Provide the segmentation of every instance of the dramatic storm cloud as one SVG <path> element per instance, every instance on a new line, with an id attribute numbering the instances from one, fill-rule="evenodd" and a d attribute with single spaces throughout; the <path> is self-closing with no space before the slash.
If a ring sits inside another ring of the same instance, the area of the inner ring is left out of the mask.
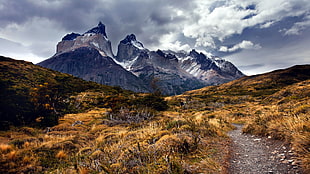
<path id="1" fill-rule="evenodd" d="M 146 0 L 39 0 L 0 0 L 0 54 L 6 56 L 27 60 L 36 63 L 52 56 L 55 52 L 56 45 L 66 33 L 76 32 L 81 33 L 97 25 L 100 20 L 106 25 L 107 34 L 113 45 L 114 53 L 116 53 L 118 43 L 128 34 L 134 33 L 144 46 L 152 50 L 161 49 L 170 49 L 176 51 L 194 49 L 215 55 L 223 57 L 236 65 L 246 74 L 254 74 L 291 66 L 297 64 L 303 64 L 310 63 L 309 49 L 310 41 L 310 3 L 306 0 L 207 0 Z"/>

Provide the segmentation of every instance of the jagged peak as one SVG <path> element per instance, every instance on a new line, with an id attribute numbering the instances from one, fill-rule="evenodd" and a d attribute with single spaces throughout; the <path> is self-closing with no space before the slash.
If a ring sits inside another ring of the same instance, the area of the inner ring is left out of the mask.
<path id="1" fill-rule="evenodd" d="M 177 59 L 176 55 L 171 53 L 171 51 L 168 51 L 166 52 L 159 49 L 155 52 L 160 56 L 168 59 Z"/>
<path id="2" fill-rule="evenodd" d="M 133 34 L 129 34 L 131 35 L 127 35 L 126 38 L 121 41 L 121 43 L 125 44 L 130 43 L 132 42 L 130 41 L 137 41 L 136 38 L 137 37 Z"/>
<path id="3" fill-rule="evenodd" d="M 86 32 L 85 33 L 85 34 L 89 33 L 102 34 L 106 37 L 107 37 L 105 30 L 105 25 L 100 21 L 98 25 L 95 27 L 91 29 Z"/>
<path id="4" fill-rule="evenodd" d="M 159 49 L 155 52 L 160 56 L 165 57 L 165 53 L 161 50 Z"/>
<path id="5" fill-rule="evenodd" d="M 129 34 L 131 35 L 127 35 L 126 38 L 121 41 L 120 42 L 120 43 L 125 44 L 131 44 L 138 48 L 139 49 L 144 49 L 144 47 L 142 43 L 138 41 L 137 40 L 135 35 L 133 34 Z"/>
<path id="6" fill-rule="evenodd" d="M 78 36 L 82 36 L 78 33 L 76 33 L 72 32 L 72 33 L 65 35 L 62 39 L 62 41 L 69 40 L 73 40 L 77 38 Z"/>
<path id="7" fill-rule="evenodd" d="M 201 57 L 202 58 L 206 58 L 206 54 L 205 56 L 202 52 L 198 53 L 195 49 L 192 49 L 189 54 L 189 56 L 197 58 Z"/>
<path id="8" fill-rule="evenodd" d="M 194 49 L 193 48 L 190 52 L 190 54 L 200 54 Z"/>

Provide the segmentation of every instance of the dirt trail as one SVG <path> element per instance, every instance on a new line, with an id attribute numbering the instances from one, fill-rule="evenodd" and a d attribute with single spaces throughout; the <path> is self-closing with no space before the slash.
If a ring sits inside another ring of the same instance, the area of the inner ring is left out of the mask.
<path id="1" fill-rule="evenodd" d="M 294 157 L 292 152 L 287 145 L 280 141 L 277 141 L 262 137 L 257 137 L 252 135 L 246 134 L 242 134 L 242 129 L 243 125 L 233 124 L 238 128 L 228 133 L 232 140 L 231 149 L 231 155 L 229 171 L 230 174 L 301 174 L 300 168 L 296 166 L 296 161 Z"/>

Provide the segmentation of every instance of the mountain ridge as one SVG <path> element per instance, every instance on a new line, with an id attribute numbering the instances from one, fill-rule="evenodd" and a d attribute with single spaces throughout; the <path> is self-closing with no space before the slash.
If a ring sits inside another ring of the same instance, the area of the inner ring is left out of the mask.
<path id="1" fill-rule="evenodd" d="M 59 65 L 64 63 L 61 59 L 68 56 L 68 52 L 73 57 L 77 57 L 80 55 L 73 53 L 83 47 L 93 48 L 99 52 L 104 57 L 110 57 L 113 61 L 113 67 L 120 65 L 123 69 L 119 75 L 119 81 L 132 81 L 125 78 L 133 75 L 137 77 L 132 84 L 116 82 L 117 80 L 98 78 L 99 71 L 108 72 L 109 69 L 113 73 L 113 68 L 101 66 L 97 66 L 95 71 L 89 64 L 94 60 L 90 57 L 83 62 L 84 67 L 79 67 L 95 73 L 79 73 L 79 77 L 88 80 L 92 80 L 99 83 L 113 86 L 117 86 L 137 92 L 150 92 L 154 91 L 154 83 L 156 80 L 156 89 L 167 95 L 173 95 L 182 93 L 189 90 L 196 89 L 206 86 L 221 84 L 244 76 L 245 75 L 231 63 L 223 59 L 216 57 L 209 57 L 200 52 L 193 50 L 189 53 L 179 53 L 172 51 L 156 50 L 158 51 L 151 51 L 144 47 L 142 43 L 138 40 L 134 34 L 127 35 L 124 39 L 119 42 L 117 54 L 114 56 L 110 42 L 105 31 L 105 25 L 99 22 L 98 26 L 91 29 L 82 34 L 75 33 L 67 34 L 57 45 L 57 53 L 49 59 L 37 64 L 45 67 L 75 75 L 79 68 L 71 71 L 69 69 L 57 68 L 65 66 Z M 71 61 L 66 61 L 68 67 L 74 67 L 78 59 L 70 58 Z M 141 81 L 145 83 L 139 88 L 136 84 L 141 85 Z M 145 88 L 148 90 L 140 90 Z M 93 54 L 90 51 L 89 55 Z"/>
<path id="2" fill-rule="evenodd" d="M 269 96 L 281 90 L 286 87 L 300 82 L 305 81 L 310 79 L 310 64 L 306 64 L 302 65 L 295 65 L 291 67 L 282 69 L 275 70 L 270 72 L 250 76 L 246 76 L 217 86 L 212 86 L 206 87 L 199 89 L 185 92 L 184 94 L 189 95 L 215 94 L 219 95 L 224 93 L 227 95 L 241 95 L 239 96 L 245 95 L 257 97 L 258 96 L 262 98 Z"/>

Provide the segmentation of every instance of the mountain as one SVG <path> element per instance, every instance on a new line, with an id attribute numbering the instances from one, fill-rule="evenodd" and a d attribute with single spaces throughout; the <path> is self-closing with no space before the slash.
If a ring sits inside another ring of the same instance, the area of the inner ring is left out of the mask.
<path id="1" fill-rule="evenodd" d="M 66 52 L 61 54 L 57 54 L 51 58 L 40 63 L 39 65 L 55 70 L 65 73 L 71 74 L 77 77 L 83 78 L 84 80 L 93 81 L 101 84 L 113 86 L 120 86 L 128 90 L 144 92 L 148 92 L 147 88 L 142 81 L 119 65 L 115 63 L 111 57 L 104 56 L 96 49 L 92 47 L 81 47 L 74 50 Z"/>
<path id="2" fill-rule="evenodd" d="M 98 50 L 102 56 L 105 56 L 114 57 L 113 53 L 112 52 L 111 43 L 107 37 L 105 30 L 105 25 L 100 22 L 97 26 L 89 30 L 83 34 L 81 35 L 77 33 L 74 33 L 68 34 L 62 38 L 62 41 L 57 44 L 57 50 L 56 55 L 59 55 L 66 52 L 73 51 L 78 48 L 85 47 L 89 47 L 94 48 Z"/>
<path id="3" fill-rule="evenodd" d="M 149 92 L 148 88 L 141 79 L 137 78 L 136 76 L 129 72 L 119 65 L 112 59 L 113 55 L 111 47 L 111 43 L 108 39 L 105 30 L 105 26 L 100 22 L 97 27 L 93 28 L 81 35 L 76 33 L 67 34 L 67 35 L 63 37 L 62 41 L 58 43 L 57 48 L 56 54 L 52 57 L 38 64 L 38 65 L 58 71 L 65 73 L 71 74 L 77 77 L 83 78 L 84 80 L 93 81 L 101 84 L 113 86 L 119 86 L 125 89 L 142 92 Z"/>
<path id="4" fill-rule="evenodd" d="M 26 61 L 16 60 L 9 58 L 0 56 L 0 95 L 1 99 L 0 104 L 0 130 L 7 129 L 12 125 L 17 126 L 30 125 L 34 125 L 37 118 L 44 117 L 43 121 L 47 125 L 53 125 L 57 121 L 58 117 L 69 112 L 71 113 L 81 109 L 76 107 L 71 97 L 81 92 L 89 90 L 104 91 L 105 94 L 110 95 L 125 93 L 130 92 L 92 82 L 88 82 L 68 74 L 61 73 L 56 71 L 38 66 Z"/>
<path id="5" fill-rule="evenodd" d="M 223 59 L 216 57 L 209 57 L 194 50 L 188 53 L 163 50 L 151 51 L 144 47 L 142 43 L 138 41 L 135 35 L 131 34 L 125 37 L 119 44 L 116 56 L 112 53 L 111 43 L 108 38 L 105 29 L 105 25 L 100 22 L 97 26 L 89 30 L 83 34 L 74 33 L 68 34 L 57 44 L 57 51 L 55 55 L 49 59 L 39 63 L 39 65 L 59 71 L 71 74 L 84 79 L 94 81 L 102 84 L 114 86 L 119 86 L 125 89 L 132 90 L 138 92 L 151 92 L 155 90 L 160 90 L 163 94 L 170 95 L 179 94 L 186 91 L 200 88 L 211 85 L 217 85 L 245 76 L 233 64 Z"/>
<path id="6" fill-rule="evenodd" d="M 155 51 L 149 51 L 148 49 L 144 48 L 142 43 L 136 40 L 136 36 L 132 33 L 119 43 L 118 48 L 118 52 L 115 59 L 118 63 L 144 81 L 150 83 L 154 78 L 159 80 L 158 84 L 161 91 L 167 94 L 179 94 L 185 91 L 200 88 L 205 86 L 221 84 L 245 76 L 233 64 L 218 57 L 208 57 L 202 53 L 198 53 L 195 49 L 188 53 L 159 50 Z"/>

